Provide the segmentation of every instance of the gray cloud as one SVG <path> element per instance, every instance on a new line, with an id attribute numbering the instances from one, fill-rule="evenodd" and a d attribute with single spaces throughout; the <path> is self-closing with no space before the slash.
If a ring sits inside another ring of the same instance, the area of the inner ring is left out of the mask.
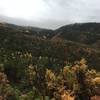
<path id="1" fill-rule="evenodd" d="M 40 10 L 39 15 L 34 17 L 33 15 L 30 20 L 26 20 L 21 18 L 14 18 L 8 17 L 5 15 L 3 15 L 4 10 L 1 6 L 0 9 L 0 21 L 5 21 L 10 22 L 15 24 L 24 25 L 28 25 L 41 27 L 46 28 L 52 28 L 54 29 L 63 25 L 68 24 L 82 22 L 100 22 L 100 8 L 99 3 L 100 5 L 100 0 L 38 0 L 41 1 L 43 3 L 44 9 L 45 10 L 41 10 L 41 7 Z M 22 6 L 23 8 L 23 5 Z"/>

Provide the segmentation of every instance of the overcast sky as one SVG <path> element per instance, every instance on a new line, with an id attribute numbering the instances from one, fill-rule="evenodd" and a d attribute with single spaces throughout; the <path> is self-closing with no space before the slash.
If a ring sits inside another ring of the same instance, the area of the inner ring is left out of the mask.
<path id="1" fill-rule="evenodd" d="M 50 28 L 54 29 L 59 27 L 63 25 L 74 23 L 83 22 L 100 22 L 100 0 L 0 0 L 0 21 L 12 23 L 21 25 L 25 25 L 36 26 L 44 28 Z"/>

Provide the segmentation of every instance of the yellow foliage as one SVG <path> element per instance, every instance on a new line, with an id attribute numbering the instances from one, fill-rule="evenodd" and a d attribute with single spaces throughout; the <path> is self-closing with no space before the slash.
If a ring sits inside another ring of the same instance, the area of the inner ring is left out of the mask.
<path id="1" fill-rule="evenodd" d="M 69 92 L 65 90 L 61 96 L 61 100 L 74 100 L 74 96 L 72 97 L 71 97 Z"/>
<path id="2" fill-rule="evenodd" d="M 69 66 L 65 66 L 63 69 L 63 75 L 66 76 L 66 74 L 67 74 L 69 70 Z"/>
<path id="3" fill-rule="evenodd" d="M 48 81 L 55 81 L 56 77 L 55 75 L 51 70 L 47 69 L 46 71 L 46 75 L 45 76 Z"/>
<path id="4" fill-rule="evenodd" d="M 97 77 L 93 79 L 92 82 L 95 84 L 100 84 L 100 77 Z"/>
<path id="5" fill-rule="evenodd" d="M 92 74 L 96 74 L 96 70 L 93 69 L 89 72 Z"/>
<path id="6" fill-rule="evenodd" d="M 27 67 L 31 70 L 35 69 L 34 68 L 32 64 L 31 64 Z"/>
<path id="7" fill-rule="evenodd" d="M 80 64 L 86 64 L 86 61 L 83 57 L 80 61 Z"/>
<path id="8" fill-rule="evenodd" d="M 87 69 L 87 65 L 83 64 L 80 66 L 80 70 L 86 71 L 85 70 Z"/>
<path id="9" fill-rule="evenodd" d="M 79 67 L 79 65 L 75 64 L 77 65 L 75 65 L 71 68 L 73 72 L 74 70 L 74 72 L 78 71 Z"/>

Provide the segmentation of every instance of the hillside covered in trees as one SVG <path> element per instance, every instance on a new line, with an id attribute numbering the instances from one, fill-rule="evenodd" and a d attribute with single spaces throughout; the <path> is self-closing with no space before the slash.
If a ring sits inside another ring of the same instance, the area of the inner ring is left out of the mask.
<path id="1" fill-rule="evenodd" d="M 11 24 L 4 23 L 0 23 L 0 84 L 0 100 L 67 100 L 66 97 L 69 100 L 84 100 L 84 97 L 86 97 L 85 100 L 91 100 L 95 97 L 99 98 L 100 94 L 100 44 L 100 24 L 98 23 L 87 23 L 75 24 L 64 26 L 58 29 L 54 30 L 43 29 L 34 27 L 18 26 Z"/>
<path id="2" fill-rule="evenodd" d="M 31 53 L 35 60 L 34 61 L 41 56 L 41 57 L 49 59 L 48 60 L 47 65 L 51 67 L 55 67 L 54 63 L 59 65 L 56 66 L 63 66 L 64 62 L 69 61 L 67 62 L 72 62 L 76 60 L 76 59 L 79 60 L 83 57 L 84 58 L 88 61 L 89 66 L 100 71 L 100 66 L 99 68 L 100 62 L 100 56 L 99 39 L 100 41 L 99 23 L 95 23 L 79 24 L 68 25 L 63 27 L 56 30 L 50 30 L 38 28 L 26 27 L 18 26 L 10 24 L 2 23 L 0 25 L 0 48 L 1 62 L 3 62 L 3 56 L 5 55 L 9 56 L 12 53 L 20 52 L 24 53 L 28 52 Z M 87 38 L 82 38 L 85 37 Z M 85 43 L 86 42 L 88 43 Z"/>
<path id="3" fill-rule="evenodd" d="M 70 66 L 66 64 L 67 65 L 62 68 L 61 68 L 58 70 L 51 69 L 45 66 L 45 68 L 42 68 L 38 66 L 34 65 L 31 64 L 31 63 L 23 68 L 18 68 L 15 70 L 15 67 L 12 71 L 10 67 L 6 68 L 5 69 L 3 65 L 0 65 L 0 100 L 99 100 L 100 98 L 100 77 L 100 73 L 93 69 L 89 70 L 87 65 L 86 64 L 86 60 L 84 59 L 81 60 L 76 62 Z M 30 54 L 24 55 L 28 62 L 31 58 Z M 15 71 L 17 72 L 15 74 L 14 70 Z M 8 71 L 9 73 L 6 72 Z M 22 55 L 21 56 L 22 58 Z M 5 74 L 6 73 L 8 74 Z"/>

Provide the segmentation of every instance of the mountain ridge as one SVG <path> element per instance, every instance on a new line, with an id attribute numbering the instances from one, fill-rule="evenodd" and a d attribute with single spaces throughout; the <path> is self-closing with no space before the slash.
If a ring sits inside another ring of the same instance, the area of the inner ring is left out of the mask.
<path id="1" fill-rule="evenodd" d="M 52 59 L 52 61 L 55 59 L 57 59 L 57 61 L 56 63 L 60 65 L 61 67 L 64 62 L 64 61 L 68 61 L 72 62 L 76 60 L 80 60 L 83 56 L 84 59 L 85 57 L 88 62 L 91 67 L 92 65 L 92 68 L 100 70 L 99 65 L 100 67 L 100 48 L 95 46 L 98 44 L 89 44 L 82 42 L 74 40 L 75 39 L 82 34 L 80 30 L 78 33 L 77 33 L 74 28 L 73 30 L 74 26 L 75 25 L 67 26 L 63 28 L 65 29 L 60 28 L 60 32 L 59 29 L 55 30 L 40 29 L 36 28 L 35 29 L 31 27 L 23 27 L 10 25 L 8 24 L 7 28 L 5 23 L 3 26 L 1 23 L 0 25 L 0 50 L 2 51 L 2 50 L 6 52 L 7 54 L 11 52 L 19 52 L 17 51 L 26 52 L 31 52 L 33 57 L 37 57 L 41 56 L 44 57 L 48 57 L 48 59 Z M 99 24 L 96 26 L 95 26 L 95 22 L 94 24 L 95 28 L 92 30 L 96 35 L 97 36 L 99 37 Z M 70 38 L 66 36 L 70 33 L 75 35 L 72 38 L 69 34 Z M 80 25 L 78 24 L 77 23 L 78 30 L 80 29 Z M 86 27 L 85 27 L 87 31 L 90 28 Z M 99 39 L 100 38 L 96 39 L 98 42 L 99 44 Z M 96 31 L 95 33 L 95 29 L 98 29 L 98 31 Z M 93 34 L 92 38 L 96 38 L 94 36 Z M 0 56 L 1 54 L 3 57 L 3 53 L 1 52 Z M 91 40 L 92 39 L 88 40 L 92 43 Z M 66 27 L 67 27 L 67 31 L 66 32 Z M 87 36 L 87 33 L 84 34 Z M 76 28 L 76 23 L 75 26 Z M 75 34 L 73 33 L 76 32 Z M 89 35 L 91 34 L 90 32 Z M 82 39 L 84 38 L 79 38 Z M 88 37 L 87 39 L 89 39 Z M 1 57 L 0 59 L 2 59 Z M 53 62 L 52 63 L 53 65 Z"/>

